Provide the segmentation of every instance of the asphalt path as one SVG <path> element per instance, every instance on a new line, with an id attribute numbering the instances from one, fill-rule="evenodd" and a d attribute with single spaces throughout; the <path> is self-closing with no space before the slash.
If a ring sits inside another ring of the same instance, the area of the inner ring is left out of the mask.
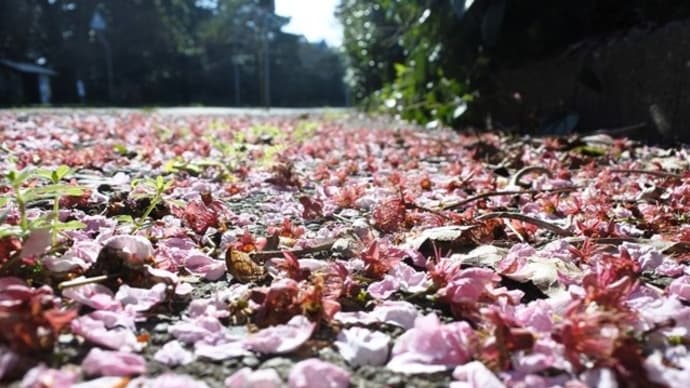
<path id="1" fill-rule="evenodd" d="M 344 114 L 354 112 L 353 108 L 332 108 L 328 107 L 310 108 L 255 108 L 217 107 L 171 107 L 149 108 L 117 108 L 99 107 L 95 108 L 83 107 L 30 107 L 26 108 L 20 108 L 0 109 L 0 113 L 5 112 L 40 113 L 71 114 L 78 112 L 98 114 L 138 112 L 149 112 L 167 115 L 216 115 L 220 116 L 224 115 L 243 116 L 294 116 L 307 115 Z"/>

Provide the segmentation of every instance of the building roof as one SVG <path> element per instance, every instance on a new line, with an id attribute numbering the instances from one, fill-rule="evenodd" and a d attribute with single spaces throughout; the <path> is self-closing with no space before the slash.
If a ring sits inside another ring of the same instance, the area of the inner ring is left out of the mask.
<path id="1" fill-rule="evenodd" d="M 58 73 L 49 68 L 44 67 L 30 63 L 24 62 L 18 62 L 5 59 L 0 59 L 0 65 L 4 65 L 17 71 L 27 73 L 54 76 Z"/>

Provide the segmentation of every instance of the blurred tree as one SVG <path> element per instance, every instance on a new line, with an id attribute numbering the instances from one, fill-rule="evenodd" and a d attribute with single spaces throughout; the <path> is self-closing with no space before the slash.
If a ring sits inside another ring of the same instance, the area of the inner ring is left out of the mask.
<path id="1" fill-rule="evenodd" d="M 121 0 L 115 1 L 69 0 L 2 0 L 0 4 L 0 58 L 44 64 L 58 71 L 53 83 L 53 101 L 59 103 L 79 103 L 77 80 L 83 81 L 87 103 L 128 105 L 157 104 L 167 105 L 197 103 L 227 105 L 233 104 L 256 105 L 262 102 L 295 105 L 318 103 L 340 105 L 344 103 L 340 57 L 334 50 L 301 40 L 296 36 L 280 32 L 289 19 L 275 15 L 273 0 Z M 312 67 L 299 54 L 308 48 L 321 54 L 330 66 Z M 95 11 L 99 14 L 104 28 L 93 30 L 91 24 Z M 112 94 L 109 89 L 108 74 L 112 68 Z M 310 98 L 305 90 L 316 91 Z"/>

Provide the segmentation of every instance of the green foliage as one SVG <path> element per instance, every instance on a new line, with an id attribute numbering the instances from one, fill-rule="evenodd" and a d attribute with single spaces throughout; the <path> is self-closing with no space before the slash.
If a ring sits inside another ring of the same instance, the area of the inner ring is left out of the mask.
<path id="1" fill-rule="evenodd" d="M 341 6 L 339 16 L 345 27 L 344 43 L 350 62 L 347 74 L 347 82 L 353 89 L 356 98 L 369 109 L 391 113 L 408 120 L 424 123 L 432 122 L 453 123 L 463 114 L 472 98 L 468 84 L 462 77 L 464 72 L 459 63 L 447 60 L 452 46 L 452 33 L 457 27 L 457 22 L 450 2 L 442 3 L 435 1 L 410 1 L 402 2 L 390 0 L 367 1 L 361 0 L 344 0 Z"/>
<path id="2" fill-rule="evenodd" d="M 158 176 L 154 179 L 150 178 L 133 180 L 131 184 L 133 189 L 137 189 L 135 196 L 140 198 L 147 197 L 149 198 L 149 204 L 141 216 L 136 220 L 134 220 L 135 231 L 145 226 L 147 220 L 152 212 L 163 200 L 163 194 L 172 187 L 174 180 L 165 180 L 162 176 Z"/>
<path id="3" fill-rule="evenodd" d="M 4 207 L 11 203 L 15 205 L 19 214 L 19 223 L 18 228 L 11 226 L 5 232 L 10 229 L 16 231 L 18 236 L 24 237 L 30 234 L 32 230 L 48 227 L 51 231 L 52 240 L 55 241 L 58 232 L 83 227 L 80 223 L 64 223 L 59 221 L 59 199 L 64 196 L 79 196 L 85 192 L 82 187 L 60 183 L 64 177 L 71 173 L 71 169 L 66 166 L 60 166 L 53 170 L 47 169 L 36 169 L 26 168 L 20 171 L 10 170 L 5 177 L 7 182 L 12 189 L 11 192 L 0 198 L 0 207 Z M 52 212 L 48 215 L 29 220 L 27 216 L 27 209 L 30 204 L 45 200 L 52 200 Z M 38 185 L 26 185 L 36 179 L 48 180 L 50 184 Z"/>

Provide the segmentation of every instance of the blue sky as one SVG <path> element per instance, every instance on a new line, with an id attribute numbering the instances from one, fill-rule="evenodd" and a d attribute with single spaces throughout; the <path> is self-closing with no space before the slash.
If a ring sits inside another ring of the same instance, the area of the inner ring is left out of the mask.
<path id="1" fill-rule="evenodd" d="M 310 42 L 318 42 L 324 39 L 330 46 L 340 46 L 342 39 L 342 27 L 333 14 L 340 0 L 275 0 L 276 14 L 291 17 L 290 24 L 284 27 L 282 31 L 304 35 Z"/>

